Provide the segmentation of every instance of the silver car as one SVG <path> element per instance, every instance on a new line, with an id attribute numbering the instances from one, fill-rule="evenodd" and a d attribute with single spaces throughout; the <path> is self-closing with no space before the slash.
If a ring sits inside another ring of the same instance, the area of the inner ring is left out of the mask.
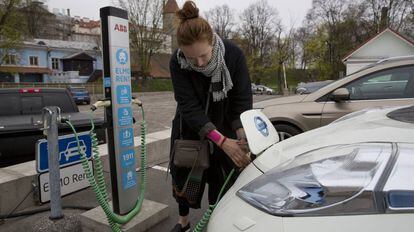
<path id="1" fill-rule="evenodd" d="M 366 108 L 389 106 L 414 105 L 414 56 L 410 57 L 398 57 L 380 61 L 334 82 L 312 93 L 266 100 L 255 104 L 253 108 L 260 108 L 273 124 L 278 132 L 282 140 L 303 132 L 326 125 L 335 120 L 349 113 Z"/>

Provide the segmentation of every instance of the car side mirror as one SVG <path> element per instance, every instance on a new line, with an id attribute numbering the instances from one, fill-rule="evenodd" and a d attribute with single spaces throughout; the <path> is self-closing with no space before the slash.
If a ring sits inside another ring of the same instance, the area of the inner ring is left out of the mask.
<path id="1" fill-rule="evenodd" d="M 350 94 L 347 88 L 339 88 L 334 91 L 331 96 L 331 99 L 336 102 L 340 102 L 342 101 L 349 100 L 350 96 Z"/>

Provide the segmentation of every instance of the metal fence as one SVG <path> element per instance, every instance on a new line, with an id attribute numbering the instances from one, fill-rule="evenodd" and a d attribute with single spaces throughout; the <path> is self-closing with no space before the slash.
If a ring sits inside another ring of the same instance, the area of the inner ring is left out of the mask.
<path id="1" fill-rule="evenodd" d="M 101 83 L 81 83 L 83 84 L 75 83 L 22 83 L 0 82 L 0 88 L 65 88 L 70 86 L 73 87 L 84 87 L 88 90 L 90 94 L 94 95 L 103 93 L 103 84 Z"/>

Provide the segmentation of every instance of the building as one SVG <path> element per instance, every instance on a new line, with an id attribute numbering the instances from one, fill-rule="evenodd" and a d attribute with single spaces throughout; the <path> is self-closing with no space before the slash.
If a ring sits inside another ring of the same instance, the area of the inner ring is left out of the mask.
<path id="1" fill-rule="evenodd" d="M 165 5 L 163 11 L 163 32 L 168 35 L 171 39 L 171 43 L 170 47 L 171 49 L 171 53 L 178 47 L 176 37 L 176 27 L 174 23 L 175 21 L 175 15 L 179 8 L 177 3 L 176 0 L 168 0 Z"/>
<path id="2" fill-rule="evenodd" d="M 100 44 L 101 42 L 101 33 L 100 20 L 91 20 L 88 18 L 84 17 L 82 18 L 78 16 L 76 16 L 72 18 L 72 24 L 71 35 L 70 40 L 72 41 L 87 42 Z"/>
<path id="3" fill-rule="evenodd" d="M 346 66 L 346 74 L 348 75 L 360 69 L 365 66 L 376 62 L 382 59 L 399 56 L 405 56 L 414 55 L 414 40 L 406 37 L 393 30 L 390 28 L 386 28 L 370 39 L 349 53 L 342 61 Z"/>
<path id="4" fill-rule="evenodd" d="M 17 83 L 22 82 L 64 83 L 84 83 L 101 77 L 103 68 L 101 51 L 96 43 L 78 42 L 70 41 L 39 39 L 33 39 L 35 40 L 23 42 L 23 46 L 10 52 L 6 55 L 6 59 L 0 67 L 0 82 L 13 82 Z"/>

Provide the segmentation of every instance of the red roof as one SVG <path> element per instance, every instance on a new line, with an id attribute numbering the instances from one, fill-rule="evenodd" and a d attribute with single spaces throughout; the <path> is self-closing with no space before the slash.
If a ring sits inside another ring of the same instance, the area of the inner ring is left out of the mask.
<path id="1" fill-rule="evenodd" d="M 91 20 L 86 22 L 87 21 L 79 20 L 75 20 L 75 23 L 79 24 L 79 27 L 85 28 L 89 28 L 90 29 L 100 27 L 100 20 L 96 20 L 96 21 Z"/>
<path id="2" fill-rule="evenodd" d="M 375 39 L 386 31 L 389 31 L 396 35 L 396 36 L 404 41 L 409 43 L 410 44 L 414 46 L 414 41 L 402 35 L 396 31 L 390 28 L 386 28 L 384 29 L 375 35 L 373 36 L 350 52 L 342 59 L 342 62 L 344 62 L 354 53 L 369 42 Z"/>
<path id="3" fill-rule="evenodd" d="M 35 67 L 30 67 L 12 66 L 0 66 L 0 72 L 15 73 L 34 73 L 47 74 L 51 74 L 52 72 L 51 70 L 47 68 Z"/>
<path id="4" fill-rule="evenodd" d="M 162 13 L 174 13 L 178 11 L 179 9 L 177 2 L 174 0 L 168 0 L 164 7 L 164 12 Z"/>

